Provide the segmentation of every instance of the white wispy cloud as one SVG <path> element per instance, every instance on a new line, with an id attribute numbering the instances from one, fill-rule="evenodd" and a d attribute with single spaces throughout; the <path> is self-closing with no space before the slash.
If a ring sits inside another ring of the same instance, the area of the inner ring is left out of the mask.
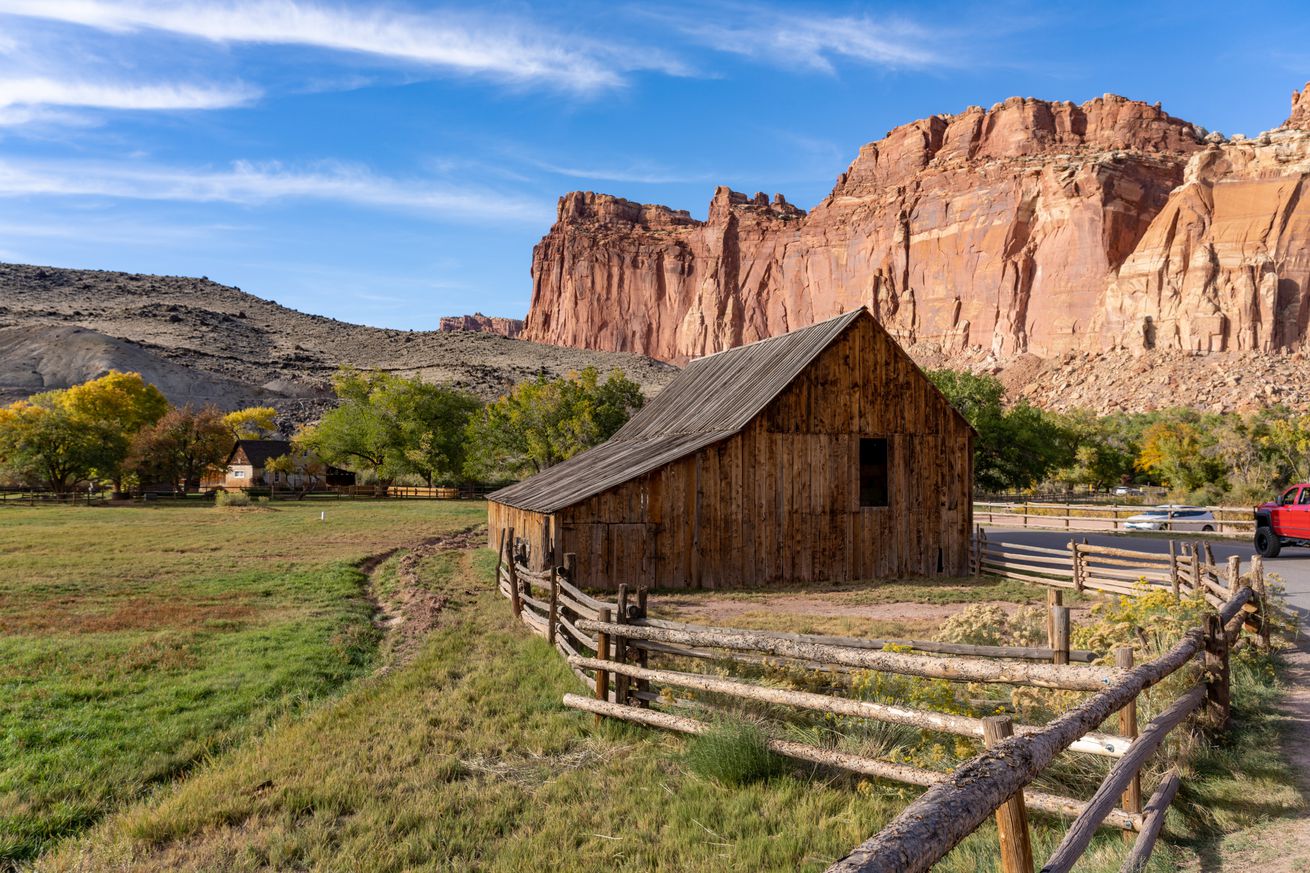
<path id="1" fill-rule="evenodd" d="M 24 162 L 0 159 L 0 197 L 37 196 L 73 196 L 198 203 L 213 202 L 252 205 L 298 200 L 323 200 L 377 208 L 409 211 L 452 220 L 516 221 L 548 224 L 554 209 L 548 204 L 517 195 L 423 180 L 400 179 L 379 175 L 364 168 L 331 162 L 306 169 L 289 168 L 280 164 L 234 163 L 230 168 L 214 170 L 102 162 Z"/>
<path id="2" fill-rule="evenodd" d="M 422 14 L 375 6 L 364 8 L 325 5 L 307 0 L 231 0 L 217 3 L 181 0 L 0 0 L 0 12 L 76 24 L 111 32 L 152 30 L 221 43 L 289 44 L 353 53 L 523 83 L 547 83 L 580 91 L 593 91 L 622 85 L 625 72 L 646 69 L 681 74 L 684 68 L 657 49 L 624 46 L 560 33 L 521 18 L 492 17 L 451 10 Z"/>
<path id="3" fill-rule="evenodd" d="M 67 80 L 38 76 L 0 76 L 0 110 L 19 107 L 62 106 L 130 110 L 201 110 L 225 108 L 247 104 L 259 96 L 258 90 L 243 84 L 224 86 L 170 83 L 141 85 L 107 82 Z"/>
<path id="4" fill-rule="evenodd" d="M 601 166 L 589 167 L 559 164 L 531 158 L 521 158 L 529 165 L 552 174 L 572 178 L 642 184 L 669 184 L 713 181 L 716 177 L 709 173 L 691 173 L 654 165 L 635 164 L 628 166 Z"/>
<path id="5" fill-rule="evenodd" d="M 745 56 L 775 65 L 798 66 L 828 73 L 835 72 L 835 61 L 839 59 L 891 69 L 918 68 L 955 65 L 953 59 L 939 50 L 943 33 L 904 19 L 793 13 L 727 5 L 709 9 L 702 15 L 670 17 L 660 16 L 666 23 L 679 29 L 690 38 L 718 51 Z"/>

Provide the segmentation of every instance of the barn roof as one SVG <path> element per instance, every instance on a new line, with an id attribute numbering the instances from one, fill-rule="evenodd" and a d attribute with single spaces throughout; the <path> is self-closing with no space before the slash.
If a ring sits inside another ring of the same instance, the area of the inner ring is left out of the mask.
<path id="1" fill-rule="evenodd" d="M 229 458 L 229 464 L 238 450 L 243 450 L 252 467 L 263 467 L 268 460 L 288 454 L 293 450 L 290 442 L 285 440 L 266 440 L 242 439 L 237 441 Z"/>
<path id="2" fill-rule="evenodd" d="M 528 479 L 488 495 L 492 501 L 534 512 L 550 513 L 587 499 L 737 433 L 751 421 L 851 324 L 868 311 L 860 308 L 818 324 L 690 361 L 678 377 L 628 421 L 609 441 L 579 454 Z"/>

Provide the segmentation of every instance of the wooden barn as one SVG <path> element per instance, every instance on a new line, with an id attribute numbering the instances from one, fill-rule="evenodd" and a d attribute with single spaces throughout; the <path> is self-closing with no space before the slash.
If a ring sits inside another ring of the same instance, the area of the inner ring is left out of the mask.
<path id="1" fill-rule="evenodd" d="M 576 552 L 579 582 L 589 587 L 732 588 L 774 583 L 812 583 L 921 575 L 962 575 L 967 573 L 972 509 L 972 428 L 866 309 L 859 309 L 816 325 L 695 360 L 607 442 L 488 497 L 491 543 L 509 529 L 535 569 L 560 562 L 564 553 Z"/>

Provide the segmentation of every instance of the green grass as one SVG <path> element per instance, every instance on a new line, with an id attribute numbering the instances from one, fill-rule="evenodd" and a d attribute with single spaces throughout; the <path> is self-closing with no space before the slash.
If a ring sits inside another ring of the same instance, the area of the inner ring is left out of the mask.
<path id="1" fill-rule="evenodd" d="M 697 775 L 715 780 L 726 785 L 742 785 L 770 778 L 783 770 L 783 760 L 769 749 L 765 733 L 754 723 L 732 719 L 725 719 L 714 725 L 704 734 L 692 737 L 689 741 L 685 757 L 686 764 Z"/>
<path id="2" fill-rule="evenodd" d="M 381 871 L 421 870 L 516 871 L 531 869 L 644 871 L 821 870 L 888 822 L 918 790 L 785 763 L 770 777 L 736 784 L 690 765 L 697 744 L 690 738 L 607 721 L 596 727 L 591 716 L 561 707 L 560 697 L 580 687 L 557 653 L 515 621 L 492 585 L 493 555 L 485 551 L 433 558 L 422 566 L 423 579 L 448 599 L 441 623 L 413 663 L 391 674 L 362 680 L 341 696 L 204 765 L 181 784 L 114 817 L 42 861 L 41 870 L 76 870 L 128 866 L 135 870 L 240 871 L 274 869 Z M 997 870 L 996 832 L 988 823 L 935 869 L 952 873 Z M 1105 834 L 1096 842 L 1097 870 L 1115 870 L 1125 848 L 1117 834 Z M 1064 825 L 1033 817 L 1039 852 L 1054 848 Z"/>
<path id="3" fill-rule="evenodd" d="M 145 677 L 116 696 L 122 677 L 101 682 L 109 700 L 57 711 L 122 717 L 141 704 L 156 724 L 115 750 L 102 730 L 108 777 L 47 770 L 39 781 L 53 810 L 58 786 L 115 791 L 35 865 L 40 870 L 129 869 L 143 871 L 353 870 L 369 873 L 409 870 L 820 870 L 888 823 L 919 789 L 796 765 L 734 768 L 740 779 L 695 764 L 701 743 L 688 737 L 606 721 L 562 707 L 560 697 L 581 688 L 559 655 L 515 620 L 493 585 L 494 554 L 486 550 L 441 553 L 420 564 L 421 581 L 445 600 L 438 624 L 412 661 L 388 674 L 369 673 L 373 640 L 326 633 L 332 628 L 369 628 L 357 615 L 360 579 L 348 562 L 474 520 L 480 508 L 426 505 L 343 508 L 324 531 L 313 506 L 298 515 L 234 510 L 165 526 L 178 553 L 150 544 L 161 529 L 117 533 L 156 555 L 154 579 L 137 573 L 133 547 L 114 545 L 118 569 L 82 568 L 91 603 L 76 602 L 54 572 L 28 586 L 103 642 L 126 645 L 128 636 L 209 633 L 212 649 L 144 651 Z M 1205 852 L 1205 814 L 1220 828 L 1238 828 L 1288 811 L 1290 778 L 1271 738 L 1273 692 L 1241 698 L 1249 684 L 1269 684 L 1267 672 L 1236 678 L 1242 733 L 1231 742 L 1202 750 L 1171 826 L 1172 845 L 1158 850 L 1151 871 L 1173 869 L 1174 860 Z M 897 602 L 961 592 L 952 602 L 1038 599 L 987 579 L 975 584 L 957 580 L 914 591 L 912 582 L 833 592 L 863 602 Z M 0 619 L 25 631 L 33 659 L 58 659 L 78 635 L 43 628 L 38 612 L 0 601 Z M 933 869 L 949 873 L 998 870 L 996 831 L 989 821 Z M 107 629 L 125 613 L 107 600 L 146 596 L 192 609 L 171 631 L 158 610 L 146 628 Z M 1116 871 L 1127 848 L 1118 833 L 1099 834 L 1080 871 Z M 35 548 L 62 563 L 70 532 L 30 529 L 4 557 Z M 239 712 L 200 723 L 219 699 L 241 692 L 243 683 L 263 683 L 263 696 Z M 154 731 L 187 733 L 161 745 L 182 759 L 153 772 L 142 749 Z M 1038 860 L 1053 851 L 1068 823 L 1031 815 Z M 890 749 L 922 738 L 896 731 L 849 737 L 864 750 Z M 54 510 L 44 523 L 94 524 L 111 510 Z M 238 534 L 253 544 L 248 557 L 206 550 L 213 539 Z M 383 589 L 397 585 L 394 561 L 381 564 L 375 579 Z M 20 813 L 21 793 L 5 793 L 5 815 Z M 113 676 L 128 677 L 133 660 L 116 656 Z M 267 636 L 285 623 L 301 629 L 302 635 Z M 35 662 L 24 668 L 34 685 L 46 674 Z M 113 781 L 125 774 L 136 781 L 120 792 Z M 221 608 L 228 613 L 203 619 L 194 612 Z M 227 682 L 214 692 L 205 670 Z M 5 669 L 12 672 L 24 658 L 10 654 Z M 261 605 L 252 615 L 237 608 L 248 601 Z M 303 557 L 312 541 L 320 564 Z"/>
<path id="4" fill-rule="evenodd" d="M 485 511 L 482 504 L 369 504 L 331 505 L 323 522 L 321 506 L 281 505 L 273 509 L 243 510 L 193 506 L 157 508 L 0 507 L 0 715 L 0 866 L 27 861 L 58 840 L 87 828 L 108 812 L 179 776 L 213 755 L 304 709 L 370 668 L 378 641 L 357 560 L 400 543 L 469 525 Z"/>

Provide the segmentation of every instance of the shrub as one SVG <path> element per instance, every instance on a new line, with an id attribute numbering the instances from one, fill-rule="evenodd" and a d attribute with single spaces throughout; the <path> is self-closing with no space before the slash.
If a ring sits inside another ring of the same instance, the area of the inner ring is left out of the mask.
<path id="1" fill-rule="evenodd" d="M 243 491 L 219 491 L 215 493 L 215 505 L 221 507 L 246 507 L 251 505 L 251 500 L 249 495 Z"/>
<path id="2" fill-rule="evenodd" d="M 1040 607 L 1023 607 L 1011 612 L 997 605 L 974 603 L 944 622 L 938 636 L 940 641 L 980 645 L 996 645 L 1033 647 L 1046 645 L 1046 622 L 1044 609 Z"/>
<path id="3" fill-rule="evenodd" d="M 741 721 L 724 721 L 715 725 L 705 733 L 692 738 L 685 755 L 686 763 L 691 770 L 701 776 L 728 785 L 741 785 L 771 777 L 781 772 L 783 765 L 782 759 L 768 748 L 766 735 L 756 725 Z"/>

